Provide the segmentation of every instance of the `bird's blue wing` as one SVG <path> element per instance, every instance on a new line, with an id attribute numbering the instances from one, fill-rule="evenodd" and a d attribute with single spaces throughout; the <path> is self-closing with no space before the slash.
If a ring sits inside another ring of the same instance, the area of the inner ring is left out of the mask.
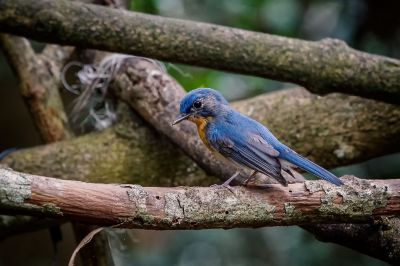
<path id="1" fill-rule="evenodd" d="M 229 134 L 230 131 L 226 130 L 219 130 L 213 134 L 209 139 L 212 146 L 220 153 L 224 156 L 229 158 L 239 164 L 272 177 L 280 176 L 281 166 L 277 159 L 280 153 L 258 135 L 248 131 L 234 132 L 234 134 Z"/>
<path id="2" fill-rule="evenodd" d="M 283 159 L 304 170 L 320 178 L 339 186 L 344 184 L 341 180 L 333 174 L 327 170 L 304 157 L 289 148 L 283 144 L 278 140 L 276 138 L 269 130 L 260 124 L 262 126 L 258 126 L 258 131 L 260 135 L 265 140 L 272 145 L 272 147 L 276 149 L 279 153 L 279 158 Z"/>

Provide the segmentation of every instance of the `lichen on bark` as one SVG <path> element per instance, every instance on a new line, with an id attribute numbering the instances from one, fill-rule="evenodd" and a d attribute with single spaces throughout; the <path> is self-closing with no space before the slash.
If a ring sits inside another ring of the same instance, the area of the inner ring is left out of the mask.
<path id="1" fill-rule="evenodd" d="M 1 204 L 6 206 L 10 208 L 18 208 L 22 204 L 23 204 L 27 198 L 28 200 L 31 196 L 31 181 L 30 177 L 24 174 L 11 171 L 1 171 L 0 180 L 0 200 Z M 0 169 L 5 169 L 5 168 L 0 166 Z"/>

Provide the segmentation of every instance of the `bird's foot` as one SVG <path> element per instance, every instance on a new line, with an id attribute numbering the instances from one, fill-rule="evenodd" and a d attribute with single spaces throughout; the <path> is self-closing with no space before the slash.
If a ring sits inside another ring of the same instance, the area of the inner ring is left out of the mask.
<path id="1" fill-rule="evenodd" d="M 233 192 L 231 185 L 230 187 L 229 183 L 225 182 L 222 184 L 214 184 L 210 186 L 210 187 L 218 189 L 227 189 L 234 194 L 234 190 Z"/>

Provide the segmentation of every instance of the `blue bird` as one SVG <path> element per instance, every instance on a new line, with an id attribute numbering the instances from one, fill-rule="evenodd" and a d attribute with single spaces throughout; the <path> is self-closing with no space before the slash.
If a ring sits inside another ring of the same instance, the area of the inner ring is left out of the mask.
<path id="1" fill-rule="evenodd" d="M 343 184 L 341 180 L 330 172 L 297 153 L 282 143 L 264 126 L 260 123 L 238 112 L 231 108 L 223 96 L 218 92 L 212 89 L 206 88 L 200 88 L 192 91 L 183 98 L 180 104 L 180 113 L 177 119 L 173 122 L 173 126 L 185 120 L 189 120 L 197 125 L 198 133 L 204 144 L 213 152 L 234 163 L 238 169 L 233 176 L 226 181 L 223 185 L 228 186 L 240 173 L 239 169 L 250 169 L 254 171 L 247 179 L 247 181 L 254 177 L 257 173 L 262 173 L 277 180 L 282 186 L 287 186 L 287 182 L 282 173 L 283 171 L 294 177 L 293 165 L 298 167 L 320 178 L 339 186 Z"/>

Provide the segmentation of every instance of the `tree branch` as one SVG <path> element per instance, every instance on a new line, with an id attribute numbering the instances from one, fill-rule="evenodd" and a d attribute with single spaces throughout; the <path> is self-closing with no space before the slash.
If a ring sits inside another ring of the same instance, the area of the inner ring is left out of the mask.
<path id="1" fill-rule="evenodd" d="M 48 61 L 35 54 L 28 40 L 23 38 L 6 34 L 0 34 L 0 43 L 9 62 L 15 73 L 18 78 L 21 93 L 25 100 L 41 136 L 45 142 L 52 142 L 61 140 L 67 138 L 71 135 L 68 126 L 67 118 L 65 114 L 63 105 L 58 91 L 59 79 L 59 72 L 55 71 L 52 72 L 52 64 Z"/>
<path id="2" fill-rule="evenodd" d="M 400 61 L 357 51 L 350 48 L 338 40 L 326 39 L 319 42 L 312 42 L 270 35 L 208 24 L 147 15 L 69 1 L 35 0 L 3 0 L 0 4 L 0 26 L 2 30 L 10 33 L 23 35 L 38 40 L 100 49 L 122 53 L 140 55 L 169 61 L 214 68 L 298 83 L 315 93 L 342 92 L 382 100 L 393 103 L 400 103 Z"/>
<path id="3" fill-rule="evenodd" d="M 194 229 L 250 227 L 328 223 L 370 222 L 383 217 L 400 213 L 400 180 L 363 180 L 350 176 L 344 178 L 346 186 L 338 187 L 323 181 L 308 181 L 304 183 L 291 184 L 287 187 L 276 185 L 268 185 L 263 188 L 253 187 L 234 187 L 230 189 L 215 187 L 142 187 L 138 185 L 88 183 L 37 176 L 17 172 L 3 167 L 0 171 L 0 210 L 4 212 L 35 215 L 65 219 L 101 225 L 112 225 L 123 223 L 122 227 L 150 229 Z"/>

